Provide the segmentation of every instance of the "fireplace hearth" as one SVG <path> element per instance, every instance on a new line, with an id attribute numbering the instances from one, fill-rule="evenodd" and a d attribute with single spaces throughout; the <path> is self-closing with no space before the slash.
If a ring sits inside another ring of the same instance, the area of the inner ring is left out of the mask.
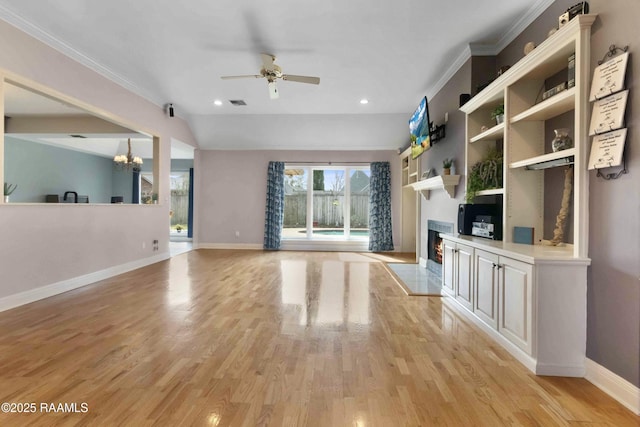
<path id="1" fill-rule="evenodd" d="M 427 270 L 441 277 L 442 273 L 442 254 L 443 256 L 442 240 L 439 235 L 439 233 L 445 233 L 452 234 L 454 229 L 454 224 L 446 222 L 432 220 L 428 220 L 427 225 Z"/>

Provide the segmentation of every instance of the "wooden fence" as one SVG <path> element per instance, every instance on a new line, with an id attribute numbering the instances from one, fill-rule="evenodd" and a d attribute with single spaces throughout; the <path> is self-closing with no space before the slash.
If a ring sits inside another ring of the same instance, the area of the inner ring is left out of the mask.
<path id="1" fill-rule="evenodd" d="M 344 196 L 336 196 L 329 194 L 314 194 L 313 205 L 313 217 L 314 227 L 342 227 L 344 224 L 343 216 Z M 307 193 L 301 193 L 299 194 L 285 195 L 284 224 L 284 228 L 298 228 L 305 227 L 306 221 L 306 213 Z M 350 219 L 352 228 L 367 228 L 369 221 L 369 194 L 355 194 L 350 197 L 351 206 Z"/>
<path id="2" fill-rule="evenodd" d="M 188 193 L 183 191 L 171 191 L 171 209 L 173 213 L 170 224 L 172 226 L 178 224 L 187 225 L 188 221 Z"/>

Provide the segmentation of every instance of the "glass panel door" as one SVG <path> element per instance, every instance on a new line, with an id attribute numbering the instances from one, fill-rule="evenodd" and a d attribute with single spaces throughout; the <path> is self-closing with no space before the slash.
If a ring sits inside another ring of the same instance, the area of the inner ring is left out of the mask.
<path id="1" fill-rule="evenodd" d="M 314 237 L 333 237 L 344 238 L 345 234 L 344 210 L 345 204 L 345 169 L 326 167 L 324 168 L 313 168 L 313 197 L 312 203 L 313 209 L 313 224 L 312 233 Z"/>
<path id="2" fill-rule="evenodd" d="M 283 238 L 305 238 L 308 236 L 307 227 L 307 215 L 309 168 L 296 168 L 285 168 L 285 192 L 284 217 L 282 235 Z"/>
<path id="3" fill-rule="evenodd" d="M 360 169 L 349 169 L 349 207 L 350 213 L 349 220 L 350 237 L 355 238 L 368 238 L 369 234 L 369 216 L 370 172 L 369 168 L 364 168 Z"/>

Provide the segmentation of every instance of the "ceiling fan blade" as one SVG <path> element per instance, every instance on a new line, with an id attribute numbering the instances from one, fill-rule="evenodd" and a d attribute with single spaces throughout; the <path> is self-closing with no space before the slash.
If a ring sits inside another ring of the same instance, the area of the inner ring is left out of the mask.
<path id="1" fill-rule="evenodd" d="M 320 78 L 318 77 L 305 76 L 291 75 L 282 75 L 282 79 L 284 80 L 296 82 L 312 84 L 316 84 L 316 85 L 320 83 Z"/>
<path id="2" fill-rule="evenodd" d="M 269 92 L 270 96 L 271 99 L 275 99 L 279 98 L 279 93 L 275 82 L 273 81 L 272 81 L 268 83 Z"/>
<path id="3" fill-rule="evenodd" d="M 274 55 L 262 53 L 261 55 L 263 63 L 263 68 L 266 70 L 270 70 L 274 69 L 275 66 L 274 61 L 277 59 Z"/>
<path id="4" fill-rule="evenodd" d="M 253 78 L 263 78 L 263 76 L 261 75 L 238 75 L 234 76 L 221 76 L 221 79 L 234 79 Z"/>

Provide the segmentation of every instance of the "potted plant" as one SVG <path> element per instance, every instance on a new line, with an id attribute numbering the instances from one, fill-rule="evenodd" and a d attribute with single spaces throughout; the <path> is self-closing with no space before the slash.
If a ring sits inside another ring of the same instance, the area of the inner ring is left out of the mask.
<path id="1" fill-rule="evenodd" d="M 496 120 L 496 124 L 500 124 L 503 123 L 504 119 L 504 104 L 501 104 L 493 109 L 491 113 L 491 118 Z"/>
<path id="2" fill-rule="evenodd" d="M 453 159 L 447 158 L 446 157 L 443 161 L 443 175 L 450 175 L 451 171 L 451 168 L 453 163 Z"/>
<path id="3" fill-rule="evenodd" d="M 157 204 L 158 202 L 158 194 L 156 193 L 152 193 L 151 198 L 153 204 Z"/>
<path id="4" fill-rule="evenodd" d="M 177 224 L 175 228 L 177 232 L 177 233 L 181 233 L 182 229 L 183 229 L 181 225 L 179 223 L 178 226 Z"/>
<path id="5" fill-rule="evenodd" d="M 17 184 L 12 184 L 5 182 L 4 185 L 4 203 L 9 203 L 9 196 L 14 192 L 17 187 Z"/>
<path id="6" fill-rule="evenodd" d="M 467 180 L 466 194 L 465 198 L 467 203 L 473 203 L 476 196 L 479 191 L 496 188 L 502 188 L 503 182 L 503 153 L 494 148 L 487 152 L 485 158 L 474 165 L 469 172 Z"/>

